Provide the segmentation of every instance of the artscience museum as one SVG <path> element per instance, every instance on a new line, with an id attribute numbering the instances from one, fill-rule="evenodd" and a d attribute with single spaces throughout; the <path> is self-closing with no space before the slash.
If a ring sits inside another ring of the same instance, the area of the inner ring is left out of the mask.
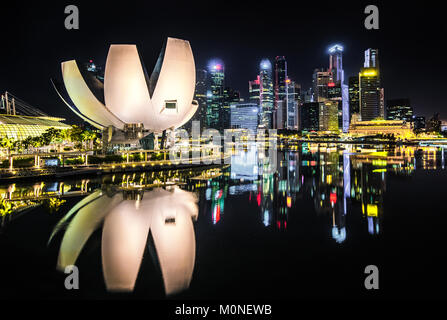
<path id="1" fill-rule="evenodd" d="M 192 118 L 198 107 L 197 102 L 193 100 L 195 85 L 195 63 L 189 41 L 172 38 L 167 38 L 151 75 L 148 75 L 136 45 L 122 44 L 114 44 L 110 46 L 105 66 L 104 81 L 100 80 L 79 66 L 76 60 L 62 62 L 61 66 L 62 70 L 63 86 L 53 83 L 60 97 L 71 110 L 81 118 L 93 126 L 103 131 L 103 141 L 108 144 L 122 144 L 139 146 L 141 139 L 151 134 L 157 137 L 170 132 L 183 125 Z"/>

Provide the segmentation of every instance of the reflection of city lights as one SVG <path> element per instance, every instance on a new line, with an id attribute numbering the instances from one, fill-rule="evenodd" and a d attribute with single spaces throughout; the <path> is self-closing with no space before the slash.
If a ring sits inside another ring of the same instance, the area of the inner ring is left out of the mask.
<path id="1" fill-rule="evenodd" d="M 218 204 L 214 207 L 213 214 L 213 224 L 215 224 L 219 222 L 220 220 L 220 205 Z"/>
<path id="2" fill-rule="evenodd" d="M 376 204 L 367 204 L 367 215 L 370 217 L 377 217 L 378 215 L 378 208 Z"/>
<path id="3" fill-rule="evenodd" d="M 368 230 L 369 234 L 373 235 L 374 233 L 374 224 L 373 219 L 372 217 L 368 217 Z"/>
<path id="4" fill-rule="evenodd" d="M 337 194 L 335 193 L 331 193 L 330 196 L 330 202 L 332 203 L 336 203 L 337 201 Z"/>
<path id="5" fill-rule="evenodd" d="M 289 195 L 287 198 L 287 207 L 290 208 L 291 208 L 292 204 L 292 199 Z"/>
<path id="6" fill-rule="evenodd" d="M 264 220 L 263 222 L 265 226 L 269 226 L 270 225 L 270 221 L 269 212 L 267 209 L 264 213 Z"/>
<path id="7" fill-rule="evenodd" d="M 346 237 L 346 231 L 345 227 L 344 227 L 339 230 L 335 225 L 332 229 L 332 236 L 334 240 L 336 240 L 337 243 L 341 243 L 345 241 Z"/>

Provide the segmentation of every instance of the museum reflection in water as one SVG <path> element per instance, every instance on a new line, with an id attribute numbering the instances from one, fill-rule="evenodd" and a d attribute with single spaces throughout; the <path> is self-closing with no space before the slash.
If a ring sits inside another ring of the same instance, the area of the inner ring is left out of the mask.
<path id="1" fill-rule="evenodd" d="M 63 272 L 68 266 L 76 265 L 76 261 L 88 239 L 96 229 L 102 228 L 101 251 L 103 274 L 107 290 L 112 291 L 133 291 L 147 243 L 153 259 L 161 271 L 166 295 L 177 293 L 189 287 L 195 262 L 195 237 L 193 223 L 197 218 L 198 211 L 196 198 L 193 193 L 182 190 L 177 187 L 158 188 L 148 191 L 135 189 L 131 190 L 123 190 L 108 186 L 97 190 L 77 203 L 56 226 L 50 238 L 50 242 L 57 233 L 66 228 L 61 243 L 56 267 Z"/>
<path id="2" fill-rule="evenodd" d="M 266 228 L 287 232 L 289 217 L 296 213 L 302 213 L 302 201 L 311 201 L 313 208 L 311 214 L 330 217 L 329 236 L 335 243 L 343 244 L 349 236 L 349 227 L 346 223 L 347 214 L 360 214 L 365 221 L 365 231 L 374 237 L 381 234 L 387 178 L 391 175 L 409 177 L 417 170 L 444 169 L 444 150 L 433 147 L 405 147 L 310 144 L 305 143 L 269 153 L 258 145 L 247 145 L 240 151 L 233 154 L 230 168 L 201 171 L 165 171 L 157 173 L 142 173 L 114 175 L 91 180 L 54 182 L 18 186 L 11 185 L 1 189 L 3 208 L 13 203 L 17 208 L 39 206 L 43 205 L 36 198 L 47 196 L 50 201 L 48 208 L 56 210 L 63 205 L 65 200 L 52 199 L 50 195 L 76 193 L 87 195 L 74 205 L 55 226 L 48 242 L 58 245 L 57 269 L 63 271 L 67 266 L 74 265 L 91 235 L 98 229 L 102 229 L 101 248 L 102 271 L 106 287 L 110 291 L 133 291 L 145 251 L 149 252 L 162 277 L 166 296 L 181 292 L 189 287 L 193 274 L 196 256 L 196 245 L 194 223 L 198 218 L 207 219 L 216 227 L 223 222 L 226 201 L 246 201 L 258 211 L 259 221 Z M 153 187 L 162 183 L 165 187 Z M 7 215 L 3 213 L 2 224 Z M 206 179 L 211 174 L 216 178 Z"/>

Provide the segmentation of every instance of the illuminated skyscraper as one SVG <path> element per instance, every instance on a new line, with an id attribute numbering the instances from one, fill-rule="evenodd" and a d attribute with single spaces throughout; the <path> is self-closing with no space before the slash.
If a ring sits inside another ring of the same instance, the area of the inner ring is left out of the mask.
<path id="1" fill-rule="evenodd" d="M 295 82 L 290 80 L 291 79 L 287 79 L 286 84 L 287 82 L 287 118 L 286 120 L 287 124 L 285 128 L 290 130 L 293 129 L 297 129 L 296 120 L 296 115 L 297 103 L 295 95 Z"/>
<path id="2" fill-rule="evenodd" d="M 241 103 L 237 104 L 234 104 L 230 106 L 231 114 L 231 128 L 236 129 L 241 128 L 246 129 L 250 129 L 254 133 L 256 133 L 258 123 L 259 105 L 255 103 Z"/>
<path id="3" fill-rule="evenodd" d="M 381 94 L 380 81 L 379 70 L 376 68 L 361 68 L 361 72 L 359 74 L 359 100 L 361 120 L 364 121 L 369 121 L 374 119 L 380 117 L 383 112 L 381 112 Z"/>
<path id="4" fill-rule="evenodd" d="M 343 47 L 337 44 L 329 48 L 329 72 L 332 72 L 333 76 L 333 81 L 336 82 L 340 82 L 342 85 L 344 82 L 344 73 L 342 61 Z"/>
<path id="5" fill-rule="evenodd" d="M 321 70 L 323 69 L 315 69 L 313 75 L 312 81 L 313 101 L 316 102 L 321 102 L 327 100 L 329 96 L 328 95 L 328 84 L 330 83 L 334 84 L 332 72 L 326 71 Z"/>
<path id="6" fill-rule="evenodd" d="M 358 113 L 360 112 L 359 99 L 359 77 L 357 76 L 351 76 L 353 77 L 349 77 L 349 96 L 350 116 L 354 113 Z"/>
<path id="7" fill-rule="evenodd" d="M 207 116 L 207 126 L 214 129 L 223 130 L 224 126 L 225 118 L 229 118 L 225 115 L 226 111 L 224 108 L 224 66 L 222 62 L 215 61 L 210 64 L 209 68 L 210 80 L 210 96 L 208 97 Z"/>
<path id="8" fill-rule="evenodd" d="M 249 101 L 252 103 L 260 104 L 260 76 L 257 76 L 257 79 L 252 81 L 249 81 Z"/>
<path id="9" fill-rule="evenodd" d="M 273 86 L 272 67 L 271 62 L 267 59 L 263 59 L 260 64 L 260 96 L 261 118 L 260 125 L 266 128 L 272 128 L 272 114 L 274 107 L 274 91 Z"/>
<path id="10" fill-rule="evenodd" d="M 339 119 L 338 115 L 339 105 L 338 101 L 328 100 L 324 102 L 319 102 L 319 131 L 330 131 L 338 134 L 339 128 L 339 123 L 338 119 Z"/>
<path id="11" fill-rule="evenodd" d="M 200 121 L 200 127 L 203 128 L 206 126 L 207 102 L 207 89 L 208 87 L 207 82 L 207 78 L 208 74 L 206 70 L 198 69 L 196 72 L 196 83 L 194 99 L 198 102 L 198 110 L 194 116 L 192 120 L 195 121 Z"/>
<path id="12" fill-rule="evenodd" d="M 370 48 L 365 51 L 365 55 L 364 66 L 366 68 L 379 68 L 379 56 L 378 49 L 372 49 Z"/>
<path id="13" fill-rule="evenodd" d="M 274 87 L 275 95 L 275 107 L 274 105 L 275 113 L 275 121 L 276 128 L 283 128 L 287 127 L 287 71 L 287 63 L 284 56 L 277 56 L 275 59 L 275 83 Z"/>
<path id="14" fill-rule="evenodd" d="M 231 106 L 240 103 L 240 95 L 239 91 L 237 91 L 229 87 L 225 87 L 224 92 L 224 100 L 222 117 L 221 122 L 221 128 L 226 129 L 230 128 L 231 122 Z"/>
<path id="15" fill-rule="evenodd" d="M 318 131 L 319 129 L 319 103 L 317 102 L 305 102 L 300 109 L 300 126 L 302 131 Z"/>
<path id="16" fill-rule="evenodd" d="M 361 119 L 363 121 L 367 121 L 379 117 L 384 118 L 385 109 L 384 90 L 381 86 L 379 58 L 379 50 L 370 48 L 365 51 L 364 69 L 362 67 L 359 77 L 359 100 Z"/>

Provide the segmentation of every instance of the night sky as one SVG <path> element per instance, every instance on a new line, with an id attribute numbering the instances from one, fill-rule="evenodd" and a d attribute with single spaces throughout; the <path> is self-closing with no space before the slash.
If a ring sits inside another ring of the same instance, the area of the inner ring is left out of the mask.
<path id="1" fill-rule="evenodd" d="M 255 1 L 250 3 L 223 1 L 193 2 L 155 1 L 111 1 L 105 2 L 61 1 L 57 4 L 41 1 L 2 4 L 1 12 L 0 77 L 0 92 L 10 91 L 20 98 L 50 114 L 66 117 L 70 123 L 80 121 L 60 100 L 51 87 L 50 77 L 61 79 L 60 65 L 62 61 L 73 59 L 83 62 L 93 59 L 98 65 L 104 65 L 110 44 L 137 44 L 150 75 L 164 40 L 168 36 L 190 40 L 197 68 L 205 68 L 211 58 L 220 58 L 225 62 L 226 85 L 238 90 L 246 97 L 248 92 L 248 81 L 256 78 L 261 58 L 267 57 L 273 62 L 274 56 L 283 55 L 287 58 L 289 77 L 299 83 L 306 89 L 310 87 L 313 69 L 319 67 L 328 68 L 327 48 L 332 44 L 341 43 L 345 49 L 343 59 L 346 83 L 349 76 L 356 75 L 363 64 L 364 49 L 379 48 L 382 79 L 382 85 L 385 89 L 385 99 L 410 98 L 416 114 L 429 117 L 437 111 L 447 121 L 446 99 L 445 52 L 441 46 L 446 42 L 447 27 L 443 20 L 447 12 L 447 6 L 437 1 L 412 2 L 408 1 L 367 1 Z M 369 3 L 379 6 L 379 30 L 365 30 L 364 25 L 364 9 Z M 64 8 L 70 4 L 78 5 L 80 13 L 80 30 L 66 30 Z"/>

